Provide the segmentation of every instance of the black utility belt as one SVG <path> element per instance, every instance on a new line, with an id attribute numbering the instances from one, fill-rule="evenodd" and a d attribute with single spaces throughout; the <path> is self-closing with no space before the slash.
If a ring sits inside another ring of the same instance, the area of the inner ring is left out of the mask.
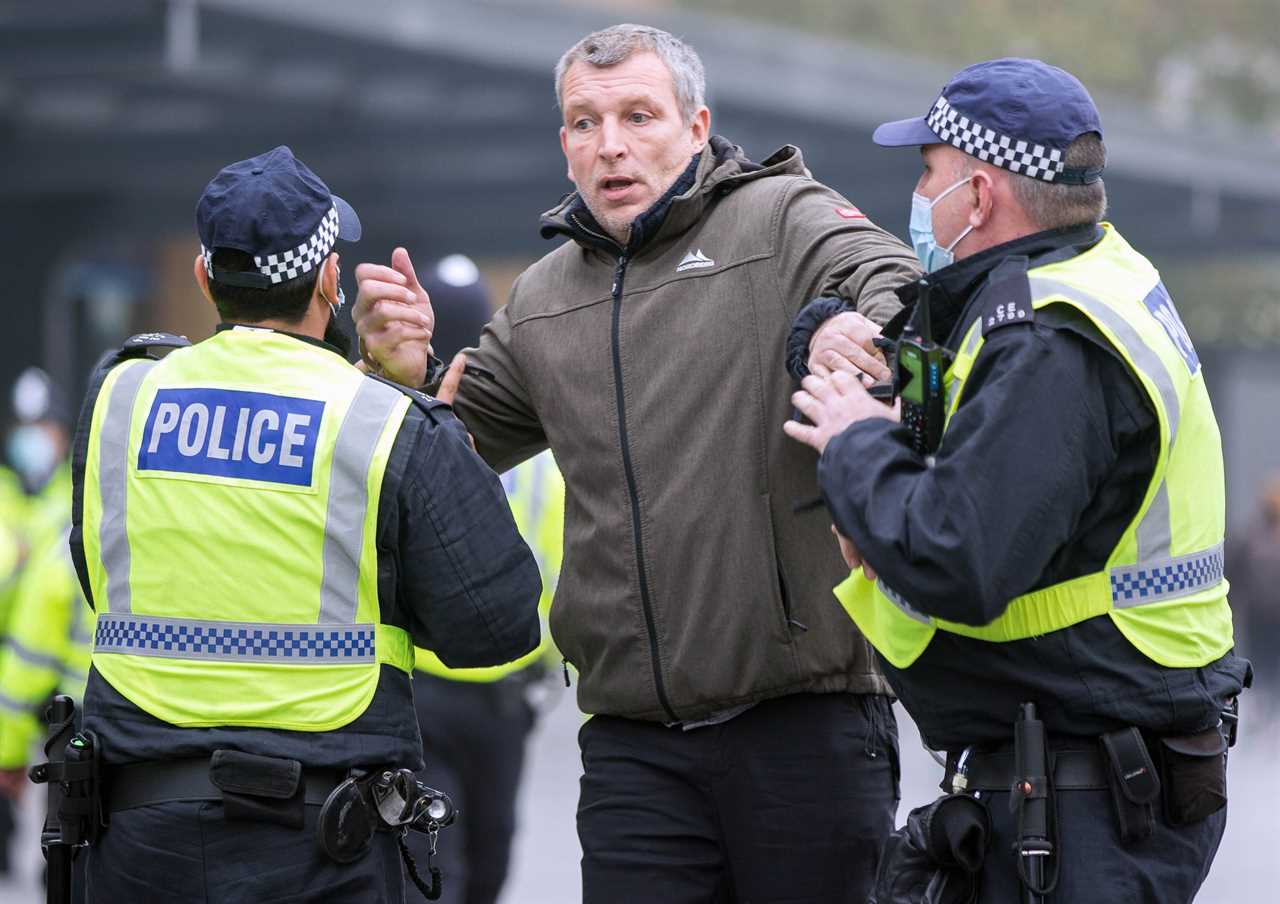
<path id="1" fill-rule="evenodd" d="M 237 812 L 246 797 L 261 801 L 248 816 L 237 816 L 228 811 L 228 818 L 252 818 L 302 827 L 301 811 L 286 818 L 270 818 L 272 810 L 281 816 L 306 804 L 322 805 L 334 789 L 348 777 L 348 770 L 332 768 L 304 768 L 299 761 L 260 756 L 232 750 L 217 750 L 209 757 L 147 762 L 111 768 L 107 772 L 105 803 L 109 813 L 145 806 L 184 801 L 220 801 Z"/>
<path id="2" fill-rule="evenodd" d="M 1226 758 L 1230 735 L 1220 726 L 1189 735 L 1153 737 L 1131 727 L 1100 735 L 1093 746 L 1081 746 L 1078 738 L 1066 746 L 1049 744 L 1048 792 L 1109 789 L 1123 839 L 1145 838 L 1152 830 L 1156 805 L 1162 806 L 1165 821 L 1175 826 L 1196 822 L 1220 810 L 1226 803 Z M 950 754 L 942 788 L 947 791 L 1023 793 L 1024 778 L 1017 773 L 1014 750 L 1007 747 L 994 750 Z"/>

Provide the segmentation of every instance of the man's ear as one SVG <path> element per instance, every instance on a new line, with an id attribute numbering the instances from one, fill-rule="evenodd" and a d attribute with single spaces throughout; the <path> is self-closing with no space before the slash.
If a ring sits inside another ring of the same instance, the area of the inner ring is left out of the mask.
<path id="1" fill-rule="evenodd" d="M 691 134 L 691 139 L 695 152 L 700 152 L 705 146 L 708 140 L 710 124 L 710 109 L 704 105 L 694 114 L 690 124 Z"/>
<path id="2" fill-rule="evenodd" d="M 320 296 L 320 300 L 327 306 L 331 305 L 336 308 L 338 304 L 340 275 L 339 256 L 338 252 L 331 252 L 322 265 L 316 285 L 316 293 Z"/>
<path id="3" fill-rule="evenodd" d="M 214 303 L 209 289 L 208 280 L 208 275 L 205 268 L 205 261 L 202 254 L 197 254 L 194 263 L 194 274 L 195 280 L 202 294 L 210 303 Z"/>
<path id="4" fill-rule="evenodd" d="M 973 203 L 968 219 L 971 226 L 977 230 L 990 222 L 995 202 L 994 196 L 996 187 L 992 174 L 983 169 L 977 168 L 970 177 L 969 189 L 972 193 Z"/>

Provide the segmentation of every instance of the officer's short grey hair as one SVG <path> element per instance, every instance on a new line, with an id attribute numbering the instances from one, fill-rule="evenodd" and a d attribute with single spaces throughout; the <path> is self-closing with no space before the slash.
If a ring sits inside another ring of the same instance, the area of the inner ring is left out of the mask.
<path id="1" fill-rule="evenodd" d="M 1108 206 L 1104 182 L 1100 179 L 1085 185 L 1057 184 L 1019 174 L 1012 174 L 1010 180 L 1011 191 L 1027 215 L 1036 225 L 1045 230 L 1083 224 L 1098 224 L 1104 217 Z M 1106 161 L 1106 150 L 1102 139 L 1093 131 L 1078 136 L 1065 150 L 1064 161 L 1068 168 L 1102 168 Z M 972 159 L 966 155 L 965 172 L 972 172 Z"/>
<path id="2" fill-rule="evenodd" d="M 602 68 L 618 65 L 636 53 L 650 51 L 656 54 L 670 72 L 682 120 L 687 123 L 705 103 L 705 74 L 702 62 L 691 46 L 665 31 L 647 26 L 631 24 L 620 24 L 589 34 L 562 55 L 555 68 L 555 88 L 558 106 L 563 109 L 562 85 L 565 74 L 573 64 L 580 61 Z"/>

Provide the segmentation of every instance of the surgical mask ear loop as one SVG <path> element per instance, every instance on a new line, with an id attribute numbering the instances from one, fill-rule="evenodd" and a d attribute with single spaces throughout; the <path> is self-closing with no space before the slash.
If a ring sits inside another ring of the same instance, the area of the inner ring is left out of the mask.
<path id="1" fill-rule="evenodd" d="M 912 193 L 912 207 L 909 225 L 910 238 L 918 259 L 926 272 L 932 272 L 950 265 L 954 260 L 953 250 L 964 237 L 975 228 L 970 224 L 948 247 L 939 246 L 933 233 L 932 209 L 950 194 L 970 180 L 971 175 L 966 175 L 948 187 L 936 197 L 931 200 L 916 192 Z"/>

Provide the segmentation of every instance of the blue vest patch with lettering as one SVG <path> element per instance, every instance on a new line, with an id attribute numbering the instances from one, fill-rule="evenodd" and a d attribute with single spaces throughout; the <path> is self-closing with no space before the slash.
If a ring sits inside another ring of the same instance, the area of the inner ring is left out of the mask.
<path id="1" fill-rule="evenodd" d="M 1158 282 L 1151 292 L 1144 299 L 1144 303 L 1151 313 L 1162 326 L 1183 358 L 1189 372 L 1193 375 L 1198 371 L 1200 364 L 1189 334 L 1179 316 L 1171 298 L 1163 284 Z"/>
<path id="2" fill-rule="evenodd" d="M 310 486 L 319 430 L 325 405 L 323 401 L 248 391 L 208 388 L 170 388 L 158 390 L 145 423 L 138 459 L 138 470 L 164 471 L 226 477 L 303 486 Z"/>

